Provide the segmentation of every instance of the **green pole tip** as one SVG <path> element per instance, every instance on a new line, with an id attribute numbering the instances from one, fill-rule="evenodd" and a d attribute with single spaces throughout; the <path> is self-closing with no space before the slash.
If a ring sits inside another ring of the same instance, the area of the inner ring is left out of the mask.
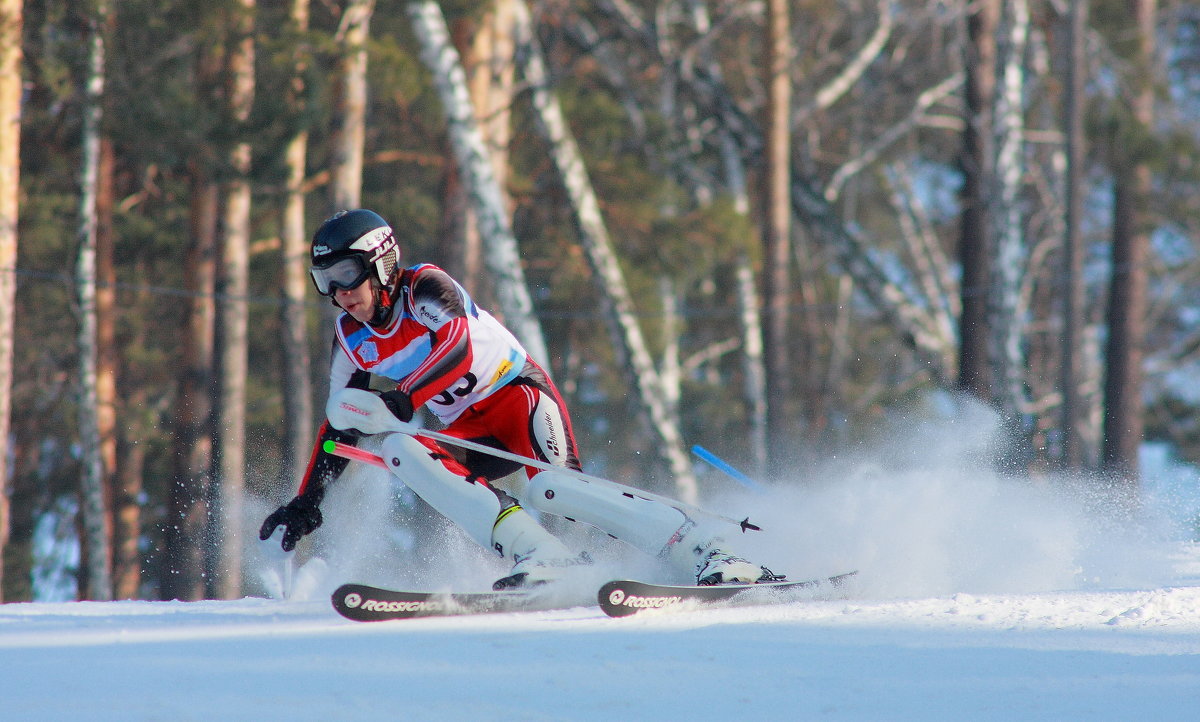
<path id="1" fill-rule="evenodd" d="M 334 453 L 337 447 L 336 442 L 332 440 L 327 440 L 323 442 L 322 447 L 323 451 L 330 454 Z"/>

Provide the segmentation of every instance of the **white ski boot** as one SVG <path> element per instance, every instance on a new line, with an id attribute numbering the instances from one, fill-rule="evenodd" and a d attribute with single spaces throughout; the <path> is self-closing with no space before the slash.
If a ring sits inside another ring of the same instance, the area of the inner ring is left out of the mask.
<path id="1" fill-rule="evenodd" d="M 743 558 L 714 547 L 707 553 L 699 564 L 696 573 L 697 584 L 703 586 L 733 583 L 755 583 L 769 581 L 777 581 L 783 578 L 764 567 L 756 565 Z"/>
<path id="2" fill-rule="evenodd" d="M 531 587 L 557 580 L 570 568 L 591 565 L 591 560 L 585 551 L 577 555 L 572 554 L 562 542 L 551 534 L 510 498 L 506 507 L 498 515 L 492 531 L 492 547 L 504 558 L 513 560 L 514 564 L 509 575 L 493 583 L 493 590 Z"/>

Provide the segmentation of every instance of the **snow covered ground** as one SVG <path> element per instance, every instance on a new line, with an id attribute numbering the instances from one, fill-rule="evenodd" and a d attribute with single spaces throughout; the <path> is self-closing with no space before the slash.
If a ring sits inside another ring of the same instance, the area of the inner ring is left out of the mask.
<path id="1" fill-rule="evenodd" d="M 1015 479 L 984 470 L 977 454 L 987 443 L 987 425 L 961 421 L 952 435 L 909 427 L 901 438 L 873 440 L 870 455 L 835 460 L 804 484 L 750 498 L 731 489 L 708 500 L 720 508 L 747 512 L 766 529 L 741 540 L 748 555 L 795 578 L 860 569 L 849 598 L 609 619 L 591 605 L 559 611 L 363 624 L 342 620 L 328 607 L 327 591 L 346 580 L 437 588 L 482 588 L 503 569 L 453 532 L 420 564 L 396 550 L 408 543 L 401 532 L 378 533 L 387 483 L 366 475 L 327 500 L 328 520 L 312 541 L 315 557 L 284 583 L 285 559 L 254 541 L 254 564 L 264 589 L 291 589 L 287 599 L 257 597 L 228 601 L 0 604 L 0 720 L 407 720 L 816 719 L 855 720 L 1195 719 L 1200 711 L 1200 545 L 1191 541 L 1198 509 L 1195 473 L 1159 466 L 1147 484 L 1146 505 L 1126 515 L 1093 486 L 1046 479 Z M 622 568 L 640 576 L 654 574 L 652 566 L 579 533 L 571 541 L 597 545 L 598 576 Z"/>
<path id="2" fill-rule="evenodd" d="M 865 720 L 986 719 L 1192 719 L 1200 704 L 1200 586 L 1142 590 L 951 596 L 896 600 L 846 600 L 608 619 L 592 607 L 550 612 L 364 624 L 342 621 L 321 601 L 144 602 L 11 604 L 0 608 L 0 718 L 8 720 L 340 720 L 861 719 Z"/>

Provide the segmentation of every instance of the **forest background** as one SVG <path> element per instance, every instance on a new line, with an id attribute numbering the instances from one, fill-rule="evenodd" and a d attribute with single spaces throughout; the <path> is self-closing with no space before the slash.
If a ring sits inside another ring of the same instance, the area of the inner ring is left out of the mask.
<path id="1" fill-rule="evenodd" d="M 68 545 L 79 598 L 233 598 L 245 593 L 246 498 L 277 504 L 292 496 L 323 410 L 331 312 L 307 281 L 307 237 L 336 208 L 370 206 L 395 226 L 406 261 L 442 264 L 543 356 L 570 404 L 587 470 L 697 502 L 716 484 L 687 454 L 698 443 L 765 481 L 801 484 L 806 470 L 873 437 L 891 417 L 917 418 L 978 401 L 996 409 L 1009 432 L 989 462 L 1025 474 L 1082 477 L 1137 504 L 1139 445 L 1165 441 L 1183 461 L 1199 459 L 1200 259 L 1200 6 L 1180 0 L 762 0 L 542 0 L 213 0 L 0 0 L 0 425 L 8 444 L 0 466 L 1 599 L 35 599 L 36 580 Z"/>

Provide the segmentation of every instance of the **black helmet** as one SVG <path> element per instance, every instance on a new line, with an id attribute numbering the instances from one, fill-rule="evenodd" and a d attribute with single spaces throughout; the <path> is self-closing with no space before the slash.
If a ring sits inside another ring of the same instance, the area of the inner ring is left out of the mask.
<path id="1" fill-rule="evenodd" d="M 391 286 L 400 262 L 400 251 L 392 229 L 381 216 L 367 209 L 342 210 L 325 221 L 314 234 L 311 245 L 310 273 L 320 295 L 333 297 L 337 289 L 353 289 L 374 276 L 378 284 L 376 323 L 381 323 L 390 315 L 393 290 Z"/>

